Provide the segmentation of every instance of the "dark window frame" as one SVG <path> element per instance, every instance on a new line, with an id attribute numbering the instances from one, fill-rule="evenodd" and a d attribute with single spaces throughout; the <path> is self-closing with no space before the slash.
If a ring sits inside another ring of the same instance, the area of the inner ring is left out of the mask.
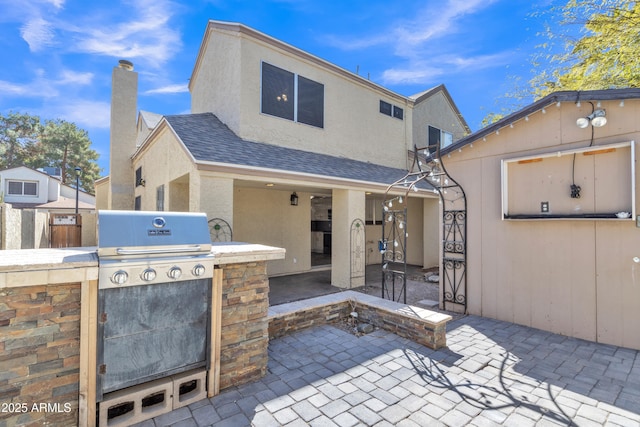
<path id="1" fill-rule="evenodd" d="M 388 116 L 392 116 L 392 112 L 393 108 L 392 104 L 382 100 L 380 100 L 380 104 L 379 109 L 380 113 L 381 113 Z"/>
<path id="2" fill-rule="evenodd" d="M 142 168 L 141 166 L 137 168 L 135 172 L 135 186 L 137 187 L 141 185 L 143 185 L 142 172 Z"/>
<path id="3" fill-rule="evenodd" d="M 393 105 L 393 117 L 398 119 L 403 120 L 403 108 Z"/>
<path id="4" fill-rule="evenodd" d="M 261 61 L 261 102 L 260 109 L 261 113 L 324 129 L 324 84 L 292 72 L 288 71 L 266 62 Z"/>

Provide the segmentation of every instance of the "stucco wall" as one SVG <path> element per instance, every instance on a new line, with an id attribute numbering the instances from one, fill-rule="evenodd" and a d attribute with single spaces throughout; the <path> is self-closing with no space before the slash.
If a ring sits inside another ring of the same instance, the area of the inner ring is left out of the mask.
<path id="1" fill-rule="evenodd" d="M 468 311 L 472 313 L 535 327 L 558 333 L 620 346 L 640 348 L 640 336 L 637 332 L 640 319 L 640 266 L 633 258 L 640 255 L 640 231 L 633 220 L 501 220 L 501 173 L 500 160 L 533 154 L 586 147 L 590 144 L 591 128 L 579 129 L 575 123 L 576 118 L 589 114 L 591 108 L 584 100 L 581 109 L 573 103 L 547 107 L 545 114 L 539 111 L 500 132 L 479 140 L 443 160 L 449 172 L 464 187 L 468 202 L 467 240 L 468 250 Z M 603 102 L 609 121 L 606 126 L 595 129 L 594 146 L 640 139 L 640 126 L 637 120 L 640 112 L 640 101 L 626 101 L 624 107 L 619 107 L 618 102 Z M 607 174 L 607 170 L 596 170 L 596 179 Z M 613 185 L 610 192 L 625 191 Z M 636 175 L 636 189 L 640 183 Z"/>
<path id="2" fill-rule="evenodd" d="M 297 192 L 299 199 L 298 206 L 290 206 L 290 199 L 291 191 L 265 190 L 256 188 L 240 187 L 235 189 L 234 198 L 234 241 L 257 243 L 286 249 L 286 258 L 282 260 L 268 261 L 268 275 L 274 275 L 308 271 L 311 267 L 310 193 Z"/>
<path id="3" fill-rule="evenodd" d="M 145 185 L 135 187 L 135 196 L 141 196 L 141 210 L 156 211 L 156 199 L 157 189 L 160 185 L 164 185 L 164 202 L 165 210 L 170 210 L 173 205 L 175 210 L 188 211 L 190 198 L 189 178 L 192 174 L 196 174 L 194 165 L 181 144 L 176 139 L 173 133 L 164 128 L 151 144 L 147 145 L 142 153 L 134 158 L 133 171 L 142 166 L 142 176 L 145 181 Z M 184 189 L 180 190 L 179 183 L 185 183 Z M 193 191 L 199 191 L 199 187 L 195 187 Z M 175 191 L 172 191 L 171 182 Z"/>
<path id="4" fill-rule="evenodd" d="M 245 139 L 270 143 L 303 150 L 353 158 L 400 168 L 405 167 L 406 162 L 405 141 L 411 140 L 411 108 L 402 97 L 391 97 L 388 92 L 378 91 L 358 82 L 358 78 L 347 78 L 311 62 L 245 35 L 216 29 L 208 41 L 192 90 L 192 113 L 213 112 L 238 135 Z M 261 60 L 324 85 L 324 128 L 318 128 L 260 113 L 261 97 Z M 379 113 L 379 101 L 382 99 L 404 109 L 404 121 Z"/>
<path id="5" fill-rule="evenodd" d="M 413 150 L 414 145 L 420 148 L 428 145 L 428 126 L 432 126 L 453 134 L 453 140 L 456 141 L 464 136 L 466 131 L 459 118 L 456 114 L 446 96 L 441 92 L 436 92 L 435 94 L 421 102 L 415 104 L 413 109 L 412 130 L 413 140 L 408 142 L 407 150 Z"/>

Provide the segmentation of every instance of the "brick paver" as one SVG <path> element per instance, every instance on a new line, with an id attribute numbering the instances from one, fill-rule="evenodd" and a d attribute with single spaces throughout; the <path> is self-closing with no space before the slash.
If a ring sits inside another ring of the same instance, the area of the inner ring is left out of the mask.
<path id="1" fill-rule="evenodd" d="M 225 390 L 221 394 L 141 424 L 145 426 L 258 426 L 400 426 L 431 425 L 454 426 L 516 425 L 520 426 L 605 425 L 640 426 L 640 352 L 566 337 L 504 322 L 472 316 L 468 316 L 448 324 L 447 340 L 448 348 L 434 351 L 380 329 L 359 338 L 334 326 L 319 326 L 273 340 L 269 343 L 269 367 L 267 375 L 259 381 Z"/>

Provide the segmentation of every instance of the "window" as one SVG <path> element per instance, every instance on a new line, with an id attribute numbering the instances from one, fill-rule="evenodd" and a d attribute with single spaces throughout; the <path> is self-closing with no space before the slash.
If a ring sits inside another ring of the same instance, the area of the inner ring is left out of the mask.
<path id="1" fill-rule="evenodd" d="M 392 115 L 392 106 L 391 104 L 384 101 L 380 100 L 380 113 L 390 116 Z"/>
<path id="2" fill-rule="evenodd" d="M 10 195 L 38 196 L 38 182 L 18 181 L 7 181 L 8 185 L 8 189 L 7 193 Z"/>
<path id="3" fill-rule="evenodd" d="M 380 113 L 402 120 L 403 120 L 403 108 L 393 105 L 385 101 L 380 100 L 380 105 L 379 109 Z"/>
<path id="4" fill-rule="evenodd" d="M 438 146 L 442 149 L 452 144 L 453 142 L 453 135 L 450 133 L 434 127 L 428 125 L 428 142 L 429 150 L 432 154 L 436 153 Z"/>
<path id="5" fill-rule="evenodd" d="M 164 185 L 160 185 L 162 186 L 157 187 L 156 196 L 156 210 L 159 211 L 164 211 Z"/>
<path id="6" fill-rule="evenodd" d="M 135 197 L 134 206 L 134 210 L 139 211 L 141 210 L 141 196 L 137 196 Z"/>
<path id="7" fill-rule="evenodd" d="M 393 117 L 403 120 L 403 109 L 399 107 L 395 106 L 393 106 Z"/>
<path id="8" fill-rule="evenodd" d="M 135 185 L 136 187 L 142 185 L 144 186 L 144 181 L 142 177 L 142 168 L 140 167 L 136 169 L 135 176 Z"/>
<path id="9" fill-rule="evenodd" d="M 262 82 L 261 109 L 262 113 L 322 128 L 324 127 L 324 85 L 306 78 L 263 62 L 262 67 Z"/>
<path id="10" fill-rule="evenodd" d="M 305 78 L 299 75 L 298 80 L 298 106 L 297 117 L 299 122 L 321 128 L 323 127 L 324 86 L 321 84 Z"/>

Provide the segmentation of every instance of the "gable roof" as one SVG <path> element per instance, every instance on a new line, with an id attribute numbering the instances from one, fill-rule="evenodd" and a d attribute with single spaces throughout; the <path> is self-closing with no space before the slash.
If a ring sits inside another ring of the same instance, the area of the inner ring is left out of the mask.
<path id="1" fill-rule="evenodd" d="M 338 178 L 355 181 L 388 185 L 405 176 L 407 171 L 400 169 L 350 159 L 277 146 L 270 144 L 248 141 L 239 137 L 212 113 L 176 115 L 165 116 L 165 120 L 193 157 L 197 163 L 211 163 L 239 165 L 249 168 L 260 168 L 320 176 L 330 178 Z"/>
<path id="2" fill-rule="evenodd" d="M 466 133 L 471 133 L 471 130 L 466 121 L 462 115 L 446 87 L 443 83 L 437 86 L 409 97 L 416 105 L 428 99 L 437 93 L 441 92 L 444 96 L 454 112 L 460 121 L 464 128 Z"/>
<path id="3" fill-rule="evenodd" d="M 192 85 L 196 80 L 202 63 L 202 59 L 208 47 L 211 33 L 217 30 L 221 30 L 225 32 L 232 32 L 238 35 L 247 37 L 269 46 L 274 49 L 286 52 L 287 55 L 291 55 L 320 67 L 324 69 L 384 94 L 399 101 L 407 101 L 411 102 L 411 99 L 395 92 L 376 83 L 365 77 L 347 70 L 341 67 L 294 46 L 240 23 L 215 20 L 209 20 L 197 55 L 195 64 L 189 80 L 189 89 L 192 90 Z"/>
<path id="4" fill-rule="evenodd" d="M 441 150 L 441 154 L 447 154 L 457 150 L 473 142 L 512 124 L 517 121 L 523 119 L 536 112 L 542 110 L 551 105 L 563 102 L 594 101 L 604 101 L 634 99 L 640 99 L 640 88 L 625 88 L 621 89 L 592 90 L 588 91 L 561 91 L 550 94 L 526 107 L 507 116 L 459 140 L 447 147 Z"/>

